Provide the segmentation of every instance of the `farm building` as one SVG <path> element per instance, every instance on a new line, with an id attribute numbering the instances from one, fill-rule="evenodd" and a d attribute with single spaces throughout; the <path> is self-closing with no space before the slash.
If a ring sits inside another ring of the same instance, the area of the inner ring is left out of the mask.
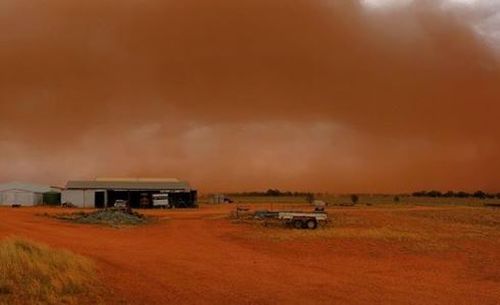
<path id="1" fill-rule="evenodd" d="M 133 208 L 151 208 L 156 206 L 156 200 L 160 198 L 163 202 L 167 202 L 170 207 L 182 208 L 197 207 L 197 191 L 191 188 L 188 183 L 177 179 L 143 179 L 145 178 L 131 179 L 102 178 L 100 179 L 81 181 L 69 181 L 65 189 L 62 194 L 62 203 L 70 203 L 78 207 L 89 208 L 99 208 L 112 207 L 118 201 L 125 201 Z"/>
<path id="2" fill-rule="evenodd" d="M 9 182 L 11 183 L 0 184 L 0 205 L 27 205 L 29 206 L 46 203 L 52 204 L 56 204 L 60 203 L 60 190 L 61 189 L 49 186 L 17 182 Z"/>

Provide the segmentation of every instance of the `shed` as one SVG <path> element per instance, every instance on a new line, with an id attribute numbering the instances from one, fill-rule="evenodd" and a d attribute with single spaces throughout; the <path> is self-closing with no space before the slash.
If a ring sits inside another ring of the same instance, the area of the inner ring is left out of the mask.
<path id="1" fill-rule="evenodd" d="M 158 179 L 136 178 L 99 178 L 94 180 L 78 181 L 69 181 L 65 189 L 62 194 L 62 201 L 68 203 L 81 207 L 88 208 L 100 208 L 111 207 L 118 201 L 125 201 L 129 203 L 132 208 L 146 208 L 154 206 L 153 202 L 154 197 L 160 194 L 164 194 L 168 199 L 170 206 L 180 208 L 197 206 L 197 193 L 187 182 L 176 179 L 168 178 Z"/>
<path id="2" fill-rule="evenodd" d="M 0 184 L 0 205 L 14 205 L 12 204 L 31 206 L 43 203 L 43 197 L 45 193 L 55 192 L 59 192 L 59 189 L 49 186 L 29 183 L 19 182 L 10 182 L 8 183 Z"/>

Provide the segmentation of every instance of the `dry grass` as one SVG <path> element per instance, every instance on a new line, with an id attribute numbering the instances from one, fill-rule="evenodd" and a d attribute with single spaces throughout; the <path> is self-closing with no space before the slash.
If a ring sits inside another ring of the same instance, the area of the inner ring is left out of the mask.
<path id="1" fill-rule="evenodd" d="M 460 209 L 450 209 L 438 211 L 427 210 L 419 211 L 408 211 L 404 213 L 405 215 L 433 222 L 455 225 L 465 225 L 483 227 L 500 228 L 500 210 L 492 208 L 462 208 Z"/>
<path id="2" fill-rule="evenodd" d="M 96 292 L 97 283 L 94 265 L 89 259 L 74 254 L 68 251 L 51 249 L 47 246 L 24 240 L 11 238 L 0 242 L 0 305 L 25 305 L 80 304 L 85 303 L 98 304 L 102 303 Z"/>
<path id="3" fill-rule="evenodd" d="M 373 195 L 360 194 L 357 206 L 365 206 L 390 207 L 427 206 L 462 206 L 481 207 L 487 204 L 500 204 L 500 199 L 496 198 L 492 199 L 466 198 L 454 198 L 440 197 L 436 198 L 426 197 L 417 197 L 406 195 L 399 195 L 399 201 L 395 203 L 394 198 L 397 195 L 383 195 L 379 194 Z M 275 204 L 287 204 L 291 207 L 298 205 L 308 205 L 307 197 L 303 196 L 280 196 L 276 197 L 268 196 L 234 196 L 230 198 L 237 204 L 260 204 L 264 205 Z M 331 206 L 339 206 L 351 204 L 351 194 L 339 195 L 326 195 L 316 196 L 316 199 L 325 201 Z M 209 198 L 202 198 L 199 203 L 209 203 Z"/>
<path id="4" fill-rule="evenodd" d="M 335 239 L 348 239 L 369 240 L 373 240 L 393 242 L 416 241 L 423 240 L 424 237 L 416 233 L 400 231 L 394 230 L 390 228 L 354 229 L 345 228 L 335 229 L 328 227 L 326 228 L 322 228 L 312 232 L 301 230 L 292 230 L 287 234 L 283 234 L 276 232 L 270 235 L 274 240 L 280 240 L 284 241 L 287 240 L 311 238 L 314 239 L 326 239 L 330 238 Z"/>
<path id="5" fill-rule="evenodd" d="M 473 240 L 484 240 L 495 243 L 500 241 L 500 214 L 498 210 L 482 208 L 451 207 L 444 209 L 432 209 L 416 210 L 408 209 L 394 209 L 372 210 L 368 209 L 346 210 L 337 209 L 330 212 L 331 223 L 316 230 L 298 230 L 275 223 L 263 223 L 250 220 L 245 221 L 253 226 L 254 230 L 248 232 L 248 238 L 267 239 L 275 241 L 283 241 L 298 240 L 302 241 L 313 240 L 360 240 L 382 242 L 393 244 L 413 252 L 422 252 L 455 249 L 465 242 Z"/>
<path id="6" fill-rule="evenodd" d="M 268 226 L 264 227 L 260 226 L 257 234 L 253 237 L 262 238 L 268 238 L 275 241 L 304 240 L 319 239 L 347 239 L 370 240 L 375 240 L 393 242 L 418 241 L 423 241 L 428 239 L 427 235 L 420 232 L 414 232 L 397 229 L 389 227 L 360 228 L 358 227 L 338 227 L 331 225 L 324 226 L 312 231 L 313 230 L 299 230 L 291 228 L 285 228 L 277 226 Z"/>

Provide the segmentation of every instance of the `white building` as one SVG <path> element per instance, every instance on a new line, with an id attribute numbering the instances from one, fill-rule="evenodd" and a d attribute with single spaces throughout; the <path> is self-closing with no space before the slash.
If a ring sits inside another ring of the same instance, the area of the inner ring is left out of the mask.
<path id="1" fill-rule="evenodd" d="M 27 183 L 13 182 L 9 182 L 11 183 L 0 184 L 0 205 L 10 205 L 17 204 L 29 206 L 35 205 L 43 203 L 43 197 L 44 193 L 55 192 L 59 192 L 59 190 L 55 188 L 48 186 Z"/>
<path id="2" fill-rule="evenodd" d="M 99 208 L 112 207 L 118 200 L 128 202 L 131 208 L 145 208 L 153 206 L 153 199 L 156 194 L 164 194 L 169 197 L 169 202 L 173 207 L 182 208 L 197 207 L 197 191 L 191 188 L 187 182 L 171 178 L 154 179 L 140 178 L 99 178 L 94 180 L 80 181 L 69 181 L 62 193 L 62 203 L 70 203 L 78 207 L 87 208 Z"/>

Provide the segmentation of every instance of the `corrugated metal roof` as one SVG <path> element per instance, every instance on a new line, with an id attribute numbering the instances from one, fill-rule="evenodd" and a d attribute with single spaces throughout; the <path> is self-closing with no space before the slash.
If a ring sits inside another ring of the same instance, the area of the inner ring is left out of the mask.
<path id="1" fill-rule="evenodd" d="M 10 182 L 8 183 L 0 184 L 0 191 L 17 190 L 26 191 L 36 193 L 43 193 L 57 191 L 60 191 L 55 188 L 49 186 L 36 184 L 19 182 Z"/>
<path id="2" fill-rule="evenodd" d="M 179 179 L 175 178 L 121 178 L 123 177 L 118 178 L 102 177 L 98 177 L 94 180 L 97 181 L 103 181 L 124 182 L 179 182 Z"/>
<path id="3" fill-rule="evenodd" d="M 116 181 L 98 181 L 93 180 L 89 181 L 68 181 L 65 189 L 108 189 L 131 190 L 181 190 L 190 191 L 191 189 L 188 183 L 183 181 L 142 181 L 134 180 L 126 181 L 122 180 Z"/>

